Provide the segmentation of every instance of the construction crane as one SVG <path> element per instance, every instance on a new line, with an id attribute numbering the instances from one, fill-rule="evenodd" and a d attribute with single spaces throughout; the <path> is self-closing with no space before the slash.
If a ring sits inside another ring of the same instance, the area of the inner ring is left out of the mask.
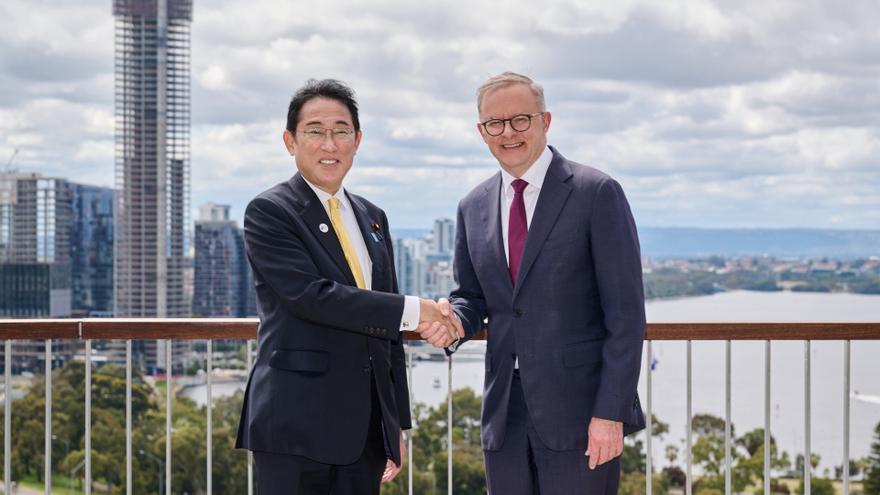
<path id="1" fill-rule="evenodd" d="M 7 162 L 4 169 L 4 173 L 14 172 L 13 171 L 11 167 L 15 159 L 19 153 L 19 149 L 15 148 L 11 156 Z"/>

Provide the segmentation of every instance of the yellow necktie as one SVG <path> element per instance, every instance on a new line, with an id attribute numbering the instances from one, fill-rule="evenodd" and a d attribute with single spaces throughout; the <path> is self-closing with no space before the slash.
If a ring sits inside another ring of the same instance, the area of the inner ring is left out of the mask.
<path id="1" fill-rule="evenodd" d="M 347 229 L 340 212 L 340 199 L 331 196 L 328 200 L 331 222 L 339 240 L 345 257 L 355 279 L 358 288 L 366 288 L 362 270 L 356 253 L 348 233 Z"/>

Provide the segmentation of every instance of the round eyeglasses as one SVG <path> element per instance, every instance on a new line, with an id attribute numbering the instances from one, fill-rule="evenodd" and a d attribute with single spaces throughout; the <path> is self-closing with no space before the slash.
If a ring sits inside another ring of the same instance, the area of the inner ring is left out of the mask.
<path id="1" fill-rule="evenodd" d="M 335 128 L 331 129 L 320 127 L 309 127 L 300 132 L 307 140 L 315 142 L 320 142 L 325 140 L 328 133 L 334 141 L 348 141 L 352 140 L 355 134 L 354 130 L 350 128 Z"/>
<path id="2" fill-rule="evenodd" d="M 488 135 L 493 136 L 498 136 L 504 133 L 506 123 L 510 123 L 511 128 L 515 131 L 520 132 L 524 132 L 530 128 L 532 118 L 543 115 L 546 112 L 538 112 L 529 114 L 519 114 L 507 119 L 490 119 L 480 123 Z"/>

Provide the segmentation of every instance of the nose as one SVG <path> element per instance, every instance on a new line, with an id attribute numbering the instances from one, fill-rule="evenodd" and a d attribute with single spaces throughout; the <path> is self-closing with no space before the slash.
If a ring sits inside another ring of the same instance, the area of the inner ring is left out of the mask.
<path id="1" fill-rule="evenodd" d="M 505 126 L 503 131 L 501 135 L 502 136 L 506 138 L 510 138 L 514 136 L 517 132 L 514 128 L 513 129 L 512 122 L 508 121 L 505 121 L 504 124 Z"/>
<path id="2" fill-rule="evenodd" d="M 330 130 L 328 130 L 325 134 L 321 145 L 321 149 L 325 151 L 332 152 L 337 150 L 338 148 Z"/>

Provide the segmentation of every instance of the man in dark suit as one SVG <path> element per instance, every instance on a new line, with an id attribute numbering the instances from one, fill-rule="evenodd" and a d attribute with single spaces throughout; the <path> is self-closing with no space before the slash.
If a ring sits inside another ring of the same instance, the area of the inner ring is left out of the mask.
<path id="1" fill-rule="evenodd" d="M 417 327 L 420 319 L 442 319 L 434 302 L 398 294 L 389 229 L 385 212 L 370 202 L 341 188 L 362 137 L 353 91 L 337 80 L 310 81 L 297 91 L 289 105 L 284 143 L 296 163 L 298 174 L 258 195 L 247 207 L 244 223 L 247 252 L 254 274 L 260 320 L 257 358 L 246 389 L 236 446 L 254 451 L 259 494 L 378 495 L 381 481 L 391 480 L 401 469 L 403 450 L 402 430 L 411 428 L 406 369 L 399 332 Z"/>
<path id="2" fill-rule="evenodd" d="M 644 428 L 644 419 L 636 392 L 645 326 L 644 300 L 638 236 L 630 209 L 619 183 L 598 170 L 572 162 L 546 143 L 552 115 L 545 108 L 543 89 L 526 76 L 506 72 L 490 79 L 478 90 L 479 131 L 502 170 L 478 186 L 459 203 L 455 249 L 455 273 L 458 285 L 449 298 L 466 338 L 475 335 L 488 317 L 488 337 L 482 419 L 482 436 L 489 493 L 499 495 L 616 494 L 624 434 Z M 430 325 L 422 324 L 423 335 L 431 335 Z"/>

